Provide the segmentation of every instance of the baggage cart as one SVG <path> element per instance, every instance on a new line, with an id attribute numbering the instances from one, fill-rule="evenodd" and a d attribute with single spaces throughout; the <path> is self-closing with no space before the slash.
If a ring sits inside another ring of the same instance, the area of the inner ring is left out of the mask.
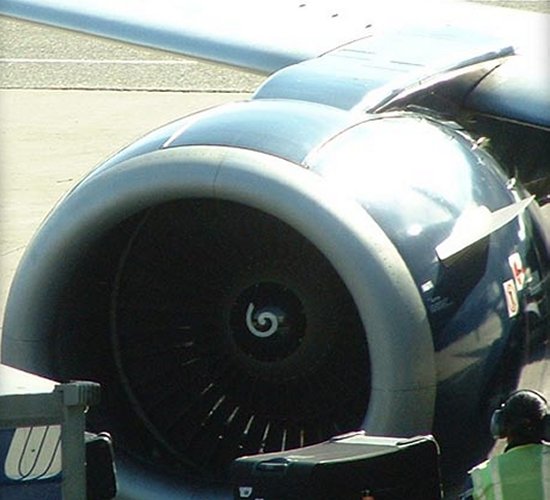
<path id="1" fill-rule="evenodd" d="M 241 457 L 232 463 L 231 477 L 235 499 L 264 500 L 416 500 L 437 500 L 441 498 L 438 445 L 431 435 L 412 438 L 375 437 L 359 432 L 336 437 L 320 444 L 288 451 Z"/>

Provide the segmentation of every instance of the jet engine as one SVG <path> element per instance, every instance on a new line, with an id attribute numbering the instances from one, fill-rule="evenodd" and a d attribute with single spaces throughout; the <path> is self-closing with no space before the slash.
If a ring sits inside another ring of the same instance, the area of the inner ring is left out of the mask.
<path id="1" fill-rule="evenodd" d="M 527 327 L 533 332 L 541 323 L 547 297 L 543 288 L 542 249 L 530 216 L 537 208 L 533 204 L 503 225 L 491 225 L 491 215 L 526 198 L 526 194 L 503 174 L 497 163 L 457 126 L 415 113 L 354 114 L 322 104 L 280 99 L 258 99 L 209 109 L 153 132 L 94 170 L 58 204 L 44 223 L 25 254 L 11 288 L 3 333 L 3 357 L 11 363 L 56 379 L 91 379 L 103 384 L 103 403 L 88 416 L 93 427 L 112 431 L 121 461 L 123 497 L 177 496 L 186 490 L 171 485 L 175 477 L 185 478 L 191 496 L 197 477 L 214 481 L 224 477 L 229 463 L 237 456 L 297 448 L 361 427 L 371 434 L 406 436 L 435 431 L 445 444 L 445 436 L 471 429 L 495 389 L 514 384 L 526 327 L 524 309 L 537 310 Z M 454 249 L 448 259 L 437 253 L 439 245 L 455 241 L 457 233 L 477 235 L 473 228 L 488 219 L 491 230 Z"/>

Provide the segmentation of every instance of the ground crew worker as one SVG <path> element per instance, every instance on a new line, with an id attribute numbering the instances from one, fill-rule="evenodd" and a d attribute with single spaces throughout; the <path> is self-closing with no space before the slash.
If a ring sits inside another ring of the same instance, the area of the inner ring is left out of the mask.
<path id="1" fill-rule="evenodd" d="M 487 460 L 470 471 L 473 487 L 473 499 L 478 500 L 550 500 L 550 443 L 544 441 L 550 441 L 550 414 L 546 399 L 538 391 L 522 390 L 511 394 L 504 404 L 492 414 L 491 431 L 495 439 L 507 438 L 507 445 L 504 453 Z"/>

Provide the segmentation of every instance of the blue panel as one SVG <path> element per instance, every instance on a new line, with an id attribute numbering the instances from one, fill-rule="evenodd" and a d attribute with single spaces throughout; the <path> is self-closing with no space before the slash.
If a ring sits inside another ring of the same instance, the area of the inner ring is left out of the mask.
<path id="1" fill-rule="evenodd" d="M 60 482 L 44 481 L 40 481 L 36 482 L 31 482 L 6 485 L 1 485 L 0 498 L 2 500 L 61 500 L 62 498 Z"/>
<path id="2" fill-rule="evenodd" d="M 60 473 L 50 478 L 29 480 L 12 478 L 7 476 L 6 459 L 15 434 L 15 429 L 4 429 L 0 431 L 0 500 L 62 500 L 62 494 L 61 490 L 62 478 Z"/>
<path id="3" fill-rule="evenodd" d="M 524 222 L 513 221 L 493 234 L 487 260 L 481 250 L 477 264 L 475 256 L 469 255 L 462 267 L 458 264 L 450 269 L 439 262 L 434 249 L 450 235 L 457 223 L 466 221 L 472 208 L 483 206 L 492 212 L 516 202 L 513 191 L 506 188 L 506 181 L 495 162 L 461 135 L 415 115 L 403 115 L 388 119 L 371 119 L 340 134 L 305 160 L 308 167 L 325 177 L 332 185 L 338 185 L 359 201 L 375 219 L 394 243 L 407 263 L 421 293 L 434 331 L 434 347 L 439 351 L 476 329 L 484 331 L 484 323 L 490 321 L 500 324 L 500 334 L 507 336 L 517 322 L 509 320 L 502 290 L 502 284 L 513 277 L 507 258 L 518 251 L 526 264 L 530 239 L 517 237 L 527 230 Z M 496 336 L 479 339 L 478 345 L 491 348 Z M 473 355 L 467 363 L 479 359 Z M 394 141 L 400 147 L 392 147 Z"/>
<path id="4" fill-rule="evenodd" d="M 339 131 L 356 119 L 341 110 L 324 105 L 301 101 L 283 100 L 259 100 L 225 105 L 195 116 L 197 120 L 185 122 L 180 134 L 176 134 L 168 144 L 169 147 L 188 145 L 213 145 L 232 146 L 264 152 L 287 159 L 299 164 L 311 150 L 324 139 Z"/>

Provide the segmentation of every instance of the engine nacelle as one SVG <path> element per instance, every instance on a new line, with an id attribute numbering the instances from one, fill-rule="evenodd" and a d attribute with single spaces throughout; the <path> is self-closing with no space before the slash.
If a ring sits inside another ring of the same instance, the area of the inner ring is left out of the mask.
<path id="1" fill-rule="evenodd" d="M 540 291 L 541 271 L 529 216 L 521 216 L 465 252 L 451 266 L 440 263 L 434 249 L 481 206 L 493 211 L 515 202 L 522 195 L 512 188 L 493 160 L 453 127 L 414 114 L 398 113 L 373 117 L 349 114 L 324 105 L 294 101 L 264 100 L 228 105 L 187 118 L 152 134 L 99 167 L 70 192 L 43 224 L 24 257 L 11 289 L 3 333 L 3 357 L 10 363 L 55 378 L 85 378 L 99 381 L 104 389 L 104 404 L 92 418 L 96 426 L 111 429 L 119 446 L 155 469 L 220 475 L 235 456 L 304 446 L 359 427 L 372 434 L 406 436 L 444 429 L 454 414 L 453 432 L 479 414 L 482 403 L 523 327 L 522 310 L 527 301 L 546 307 L 546 295 Z M 467 383 L 472 392 L 468 404 L 451 402 Z M 523 271 L 521 289 L 511 261 Z M 516 305 L 509 302 L 513 283 Z M 161 487 L 151 478 L 149 488 Z"/>

